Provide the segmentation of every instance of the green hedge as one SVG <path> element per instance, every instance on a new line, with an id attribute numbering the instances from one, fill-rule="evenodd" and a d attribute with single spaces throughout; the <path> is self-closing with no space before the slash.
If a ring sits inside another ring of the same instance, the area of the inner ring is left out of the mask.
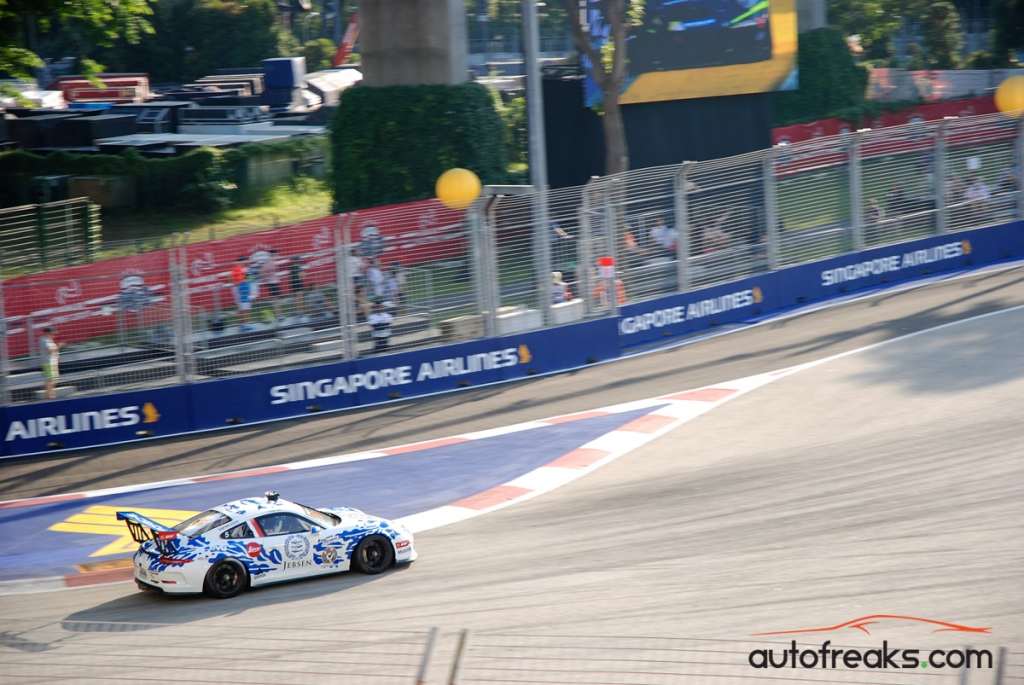
<path id="1" fill-rule="evenodd" d="M 182 155 L 165 158 L 148 158 L 131 149 L 119 155 L 99 154 L 77 154 L 58 152 L 43 155 L 23 150 L 0 153 L 0 201 L 5 205 L 19 204 L 30 200 L 29 186 L 32 177 L 50 175 L 128 176 L 136 179 L 136 207 L 148 209 L 177 206 L 209 212 L 224 206 L 232 189 L 242 178 L 245 160 L 258 155 L 285 155 L 297 160 L 325 154 L 327 145 L 324 136 L 312 136 L 265 143 L 252 143 L 224 150 L 213 148 L 199 148 Z"/>
<path id="2" fill-rule="evenodd" d="M 332 182 L 336 211 L 345 211 L 377 205 L 433 197 L 436 178 L 448 168 L 463 167 L 476 171 L 484 184 L 505 182 L 506 156 L 503 125 L 488 91 L 479 84 L 469 83 L 453 86 L 431 85 L 420 86 L 356 87 L 344 92 L 331 128 Z"/>
<path id="3" fill-rule="evenodd" d="M 841 32 L 834 28 L 823 28 L 800 33 L 798 51 L 799 88 L 794 91 L 774 93 L 774 125 L 783 125 L 833 116 L 840 116 L 841 112 L 850 113 L 864 106 L 868 75 L 867 69 L 855 63 Z"/>

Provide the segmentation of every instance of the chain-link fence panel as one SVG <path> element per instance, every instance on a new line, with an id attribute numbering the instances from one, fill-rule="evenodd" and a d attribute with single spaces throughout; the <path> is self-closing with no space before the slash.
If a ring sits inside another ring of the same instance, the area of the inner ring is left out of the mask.
<path id="1" fill-rule="evenodd" d="M 639 170 L 607 179 L 610 204 L 608 220 L 614 222 L 616 268 L 624 286 L 627 301 L 634 302 L 676 292 L 679 286 L 678 278 L 677 251 L 678 241 L 675 216 L 675 183 L 679 170 L 678 164 Z"/>
<path id="2" fill-rule="evenodd" d="M 770 152 L 760 152 L 694 164 L 684 184 L 689 223 L 690 256 L 687 267 L 692 287 L 700 287 L 733 280 L 768 270 L 764 202 L 764 161 Z"/>
<path id="3" fill-rule="evenodd" d="M 779 266 L 787 266 L 834 256 L 853 249 L 850 192 L 849 144 L 846 137 L 831 137 L 777 147 L 771 161 L 776 188 Z"/>
<path id="4" fill-rule="evenodd" d="M 861 179 L 861 207 L 864 243 L 868 247 L 890 244 L 928 236 L 937 233 L 937 192 L 936 143 L 939 124 L 935 122 L 920 122 L 904 126 L 860 132 L 859 156 Z"/>
<path id="5" fill-rule="evenodd" d="M 63 270 L 61 279 L 45 273 L 19 277 L 6 281 L 3 288 L 8 370 L 6 385 L 10 400 L 17 402 L 168 384 L 176 380 L 174 324 L 172 320 L 170 251 L 160 251 Z"/>
<path id="6" fill-rule="evenodd" d="M 100 207 L 90 202 L 88 198 L 77 198 L 45 204 L 20 206 L 0 209 L 0 266 L 7 275 L 83 263 L 91 260 L 99 248 L 100 238 Z"/>
<path id="7" fill-rule="evenodd" d="M 990 115 L 968 119 L 954 119 L 947 122 L 944 133 L 945 154 L 944 187 L 947 218 L 947 230 L 955 231 L 1011 221 L 1017 217 L 1018 176 L 1015 159 L 1017 139 L 1020 124 L 1017 120 L 999 115 Z"/>

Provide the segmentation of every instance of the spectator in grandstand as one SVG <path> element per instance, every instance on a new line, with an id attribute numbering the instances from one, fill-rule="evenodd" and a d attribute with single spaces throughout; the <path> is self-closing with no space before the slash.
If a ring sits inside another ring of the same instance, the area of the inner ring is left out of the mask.
<path id="1" fill-rule="evenodd" d="M 608 278 L 602 278 L 599 274 L 595 274 L 594 279 L 595 285 L 593 289 L 593 300 L 599 308 L 605 309 L 610 307 Z M 617 303 L 621 306 L 625 305 L 627 301 L 627 295 L 623 281 L 617 276 L 613 277 Z"/>
<path id="2" fill-rule="evenodd" d="M 328 299 L 322 290 L 318 288 L 310 291 L 305 303 L 312 319 L 325 319 L 330 317 L 333 313 L 333 309 L 329 304 Z"/>
<path id="3" fill-rule="evenodd" d="M 290 258 L 288 269 L 290 290 L 294 299 L 296 313 L 304 313 L 303 300 L 303 293 L 305 289 L 302 273 L 303 269 L 302 258 L 298 255 L 294 255 Z"/>
<path id="4" fill-rule="evenodd" d="M 1004 172 L 1001 177 L 995 193 L 1001 197 L 999 210 L 1013 215 L 1017 205 L 1018 173 L 1016 167 L 1009 167 Z"/>
<path id="5" fill-rule="evenodd" d="M 372 329 L 371 333 L 374 343 L 373 352 L 378 353 L 385 352 L 389 346 L 391 334 L 391 327 L 393 319 L 392 315 L 384 310 L 382 302 L 378 301 L 373 304 L 372 310 L 368 318 L 368 322 Z"/>
<path id="6" fill-rule="evenodd" d="M 246 266 L 246 260 L 245 256 L 239 256 L 231 272 L 231 276 L 239 317 L 239 321 L 244 329 L 247 325 L 252 304 L 253 296 L 253 282 L 250 278 Z"/>
<path id="7" fill-rule="evenodd" d="M 42 329 L 43 334 L 39 340 L 39 353 L 40 365 L 44 380 L 44 393 L 46 399 L 56 399 L 56 386 L 59 376 L 59 350 L 61 345 L 55 341 L 52 328 L 47 326 Z"/>
<path id="8" fill-rule="evenodd" d="M 568 301 L 572 299 L 572 294 L 571 290 L 564 280 L 562 272 L 558 271 L 552 271 L 551 304 L 560 304 Z"/>
<path id="9" fill-rule="evenodd" d="M 561 265 L 567 261 L 571 256 L 572 252 L 572 236 L 556 222 L 551 221 L 550 242 L 551 261 L 553 265 Z"/>
<path id="10" fill-rule="evenodd" d="M 663 216 L 659 216 L 650 232 L 650 239 L 658 252 L 664 256 L 675 258 L 677 247 L 677 235 L 675 230 L 668 227 L 666 220 Z"/>
<path id="11" fill-rule="evenodd" d="M 356 284 L 354 288 L 354 305 L 357 322 L 367 321 L 371 311 L 370 299 L 367 294 L 366 286 L 362 284 Z"/>
<path id="12" fill-rule="evenodd" d="M 900 216 L 906 212 L 907 196 L 904 188 L 902 184 L 895 184 L 886 197 L 885 212 L 888 217 L 895 218 Z"/>
<path id="13" fill-rule="evenodd" d="M 965 191 L 964 198 L 975 221 L 984 221 L 988 219 L 989 206 L 988 206 L 991 195 L 988 185 L 980 177 L 976 176 L 971 179 Z"/>
<path id="14" fill-rule="evenodd" d="M 270 250 L 268 256 L 259 265 L 259 277 L 260 283 L 264 286 L 268 297 L 271 298 L 271 305 L 276 319 L 280 317 L 280 306 L 279 299 L 281 294 L 280 281 L 279 275 L 277 269 L 277 250 Z"/>
<path id="15" fill-rule="evenodd" d="M 385 277 L 380 267 L 378 258 L 371 258 L 365 272 L 367 287 L 371 297 L 375 300 L 380 299 L 384 297 L 384 291 Z"/>
<path id="16" fill-rule="evenodd" d="M 356 250 L 353 247 L 348 258 L 349 277 L 357 284 L 363 283 L 365 280 L 364 267 L 364 262 L 363 258 L 356 254 Z"/>
<path id="17" fill-rule="evenodd" d="M 362 228 L 360 235 L 359 251 L 364 256 L 371 259 L 380 257 L 384 250 L 384 239 L 378 227 L 371 224 Z"/>
<path id="18" fill-rule="evenodd" d="M 703 231 L 701 252 L 706 254 L 722 250 L 728 247 L 731 241 L 729 234 L 724 229 L 725 224 L 729 220 L 733 213 L 732 209 L 726 209 L 721 214 L 712 224 Z"/>
<path id="19" fill-rule="evenodd" d="M 648 251 L 640 244 L 635 227 L 631 222 L 627 222 L 623 227 L 619 242 L 619 259 L 624 270 L 629 271 L 639 266 L 647 255 Z"/>
<path id="20" fill-rule="evenodd" d="M 395 262 L 391 263 L 384 277 L 383 292 L 384 292 L 385 308 L 390 310 L 392 313 L 396 312 L 402 303 L 405 280 L 405 274 L 400 262 Z"/>
<path id="21" fill-rule="evenodd" d="M 869 199 L 865 213 L 865 223 L 867 228 L 879 227 L 885 219 L 885 213 L 879 202 L 875 199 Z"/>

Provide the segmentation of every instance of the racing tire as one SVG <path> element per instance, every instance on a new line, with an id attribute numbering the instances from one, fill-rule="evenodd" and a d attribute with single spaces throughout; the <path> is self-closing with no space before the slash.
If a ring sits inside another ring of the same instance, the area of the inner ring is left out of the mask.
<path id="1" fill-rule="evenodd" d="M 212 566 L 208 572 L 204 581 L 204 593 L 214 598 L 223 599 L 235 597 L 248 587 L 248 573 L 244 566 L 236 560 L 225 559 Z"/>
<path id="2" fill-rule="evenodd" d="M 383 535 L 375 534 L 366 537 L 358 544 L 353 554 L 352 563 L 355 569 L 365 574 L 373 575 L 378 574 L 388 569 L 394 564 L 395 554 L 392 544 L 389 538 Z"/>

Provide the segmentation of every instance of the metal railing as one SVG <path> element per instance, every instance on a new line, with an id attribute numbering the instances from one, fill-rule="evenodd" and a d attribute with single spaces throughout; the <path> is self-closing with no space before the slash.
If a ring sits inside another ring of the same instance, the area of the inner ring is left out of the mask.
<path id="1" fill-rule="evenodd" d="M 56 394 L 65 396 L 208 380 L 513 333 L 618 313 L 619 306 L 863 249 L 1024 218 L 1024 122 L 1000 115 L 985 115 L 856 132 L 721 159 L 650 168 L 592 180 L 584 186 L 547 191 L 548 230 L 537 231 L 536 202 L 523 188 L 492 188 L 466 212 L 450 210 L 433 201 L 377 208 L 265 231 L 199 242 L 171 241 L 171 245 L 85 266 L 11 278 L 1 284 L 0 398 L 9 403 L 41 400 L 40 335 L 49 326 L 62 347 Z"/>
<path id="2" fill-rule="evenodd" d="M 100 239 L 100 207 L 84 197 L 42 204 L 25 205 L 0 209 L 0 270 L 6 273 L 14 273 L 23 269 L 53 268 L 91 261 L 99 247 Z"/>

